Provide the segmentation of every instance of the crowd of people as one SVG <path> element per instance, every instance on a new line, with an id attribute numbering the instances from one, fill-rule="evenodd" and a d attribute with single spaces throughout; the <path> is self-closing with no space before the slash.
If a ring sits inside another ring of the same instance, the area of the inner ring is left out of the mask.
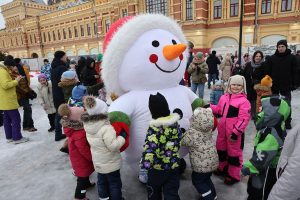
<path id="1" fill-rule="evenodd" d="M 245 176 L 250 176 L 247 188 L 248 200 L 271 199 L 288 199 L 286 193 L 299 199 L 300 195 L 296 187 L 299 183 L 297 167 L 300 167 L 300 158 L 298 154 L 300 125 L 287 134 L 287 129 L 291 129 L 291 92 L 300 86 L 300 50 L 296 56 L 292 55 L 286 40 L 279 40 L 275 54 L 266 59 L 261 51 L 256 51 L 252 56 L 245 54 L 241 62 L 228 53 L 222 60 L 215 50 L 209 55 L 199 52 L 193 54 L 194 45 L 189 41 L 189 52 L 185 80 L 193 92 L 203 100 L 205 84 L 211 89 L 210 100 L 204 107 L 195 109 L 191 121 L 191 127 L 187 130 L 181 129 L 178 122 L 182 117 L 182 112 L 179 108 L 171 112 L 168 103 L 163 95 L 159 93 L 149 96 L 149 108 L 152 118 L 145 136 L 144 150 L 141 156 L 140 168 L 146 172 L 148 199 L 153 200 L 162 199 L 162 192 L 165 199 L 176 200 L 180 199 L 178 192 L 180 180 L 178 170 L 183 164 L 179 155 L 180 146 L 188 146 L 192 172 L 192 183 L 200 195 L 202 200 L 217 200 L 217 192 L 211 179 L 212 174 L 224 178 L 224 184 L 231 185 L 238 183 Z M 109 119 L 105 88 L 96 63 L 101 63 L 102 55 L 98 56 L 97 62 L 93 59 L 81 57 L 78 61 L 68 59 L 64 51 L 56 51 L 52 63 L 45 59 L 38 79 L 37 94 L 30 86 L 29 68 L 23 64 L 20 59 L 8 55 L 0 66 L 0 94 L 1 126 L 3 122 L 7 142 L 17 144 L 27 142 L 30 138 L 23 137 L 21 131 L 21 119 L 18 108 L 23 106 L 23 131 L 33 132 L 37 130 L 34 126 L 30 101 L 36 98 L 49 118 L 49 132 L 55 131 L 55 142 L 67 138 L 60 150 L 69 154 L 74 174 L 78 178 L 74 198 L 86 200 L 86 190 L 96 184 L 89 181 L 89 176 L 96 170 L 98 177 L 97 184 L 99 199 L 122 200 L 121 154 L 128 146 L 128 131 L 120 130 L 118 136 Z M 255 137 L 253 154 L 249 161 L 243 162 L 243 152 L 246 127 L 251 120 L 254 120 L 257 132 Z M 216 145 L 213 141 L 212 134 L 217 127 L 218 131 Z M 291 156 L 294 160 L 289 162 Z"/>

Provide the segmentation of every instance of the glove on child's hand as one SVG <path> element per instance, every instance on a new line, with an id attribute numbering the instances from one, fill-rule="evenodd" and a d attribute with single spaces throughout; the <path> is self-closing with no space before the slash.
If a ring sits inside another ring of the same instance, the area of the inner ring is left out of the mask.
<path id="1" fill-rule="evenodd" d="M 243 176 L 247 176 L 250 175 L 250 171 L 249 168 L 243 167 L 241 171 L 241 175 Z"/>
<path id="2" fill-rule="evenodd" d="M 123 129 L 122 129 L 119 135 L 120 136 L 122 136 L 125 140 L 127 136 L 127 135 L 126 131 Z"/>
<path id="3" fill-rule="evenodd" d="M 232 142 L 236 142 L 238 138 L 238 136 L 234 133 L 232 131 L 230 138 L 231 143 Z"/>

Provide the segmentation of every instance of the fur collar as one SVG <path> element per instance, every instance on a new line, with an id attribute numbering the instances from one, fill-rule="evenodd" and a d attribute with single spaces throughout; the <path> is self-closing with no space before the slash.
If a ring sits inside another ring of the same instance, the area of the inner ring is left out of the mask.
<path id="1" fill-rule="evenodd" d="M 157 119 L 152 119 L 150 122 L 150 126 L 156 126 L 154 127 L 165 126 L 169 126 L 179 121 L 180 120 L 180 116 L 176 113 L 174 113 L 166 117 L 162 117 Z"/>
<path id="2" fill-rule="evenodd" d="M 271 87 L 265 86 L 260 84 L 256 84 L 254 87 L 255 90 L 269 91 L 271 91 Z"/>
<path id="3" fill-rule="evenodd" d="M 78 81 L 75 79 L 71 79 L 69 80 L 64 80 L 58 83 L 58 86 L 61 87 L 75 86 L 76 85 Z"/>
<path id="4" fill-rule="evenodd" d="M 76 121 L 62 118 L 61 121 L 60 121 L 63 127 L 67 127 L 72 129 L 77 130 L 83 129 L 83 123 L 79 121 Z"/>
<path id="5" fill-rule="evenodd" d="M 85 113 L 81 116 L 81 120 L 86 123 L 89 122 L 95 122 L 109 118 L 108 117 L 108 116 L 104 114 L 92 115 L 87 114 L 89 113 Z"/>

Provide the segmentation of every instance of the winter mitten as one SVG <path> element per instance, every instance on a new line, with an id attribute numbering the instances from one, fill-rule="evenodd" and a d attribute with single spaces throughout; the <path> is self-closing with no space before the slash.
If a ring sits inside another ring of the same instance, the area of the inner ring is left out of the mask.
<path id="1" fill-rule="evenodd" d="M 230 138 L 235 141 L 238 139 L 238 136 L 234 133 L 232 131 Z"/>
<path id="2" fill-rule="evenodd" d="M 250 171 L 249 168 L 243 167 L 241 171 L 241 175 L 243 176 L 247 176 L 250 175 Z"/>

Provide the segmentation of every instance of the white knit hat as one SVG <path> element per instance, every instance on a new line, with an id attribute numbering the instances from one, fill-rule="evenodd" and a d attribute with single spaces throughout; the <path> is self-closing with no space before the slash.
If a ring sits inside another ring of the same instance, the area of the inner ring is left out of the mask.
<path id="1" fill-rule="evenodd" d="M 235 75 L 233 76 L 232 76 L 229 78 L 227 87 L 226 92 L 231 93 L 232 93 L 230 89 L 230 85 L 232 84 L 236 84 L 244 86 L 243 87 L 243 93 L 247 94 L 245 93 L 247 93 L 246 86 L 246 82 L 244 76 L 239 75 Z"/>
<path id="2" fill-rule="evenodd" d="M 86 110 L 89 115 L 93 115 L 106 114 L 108 110 L 108 108 L 107 104 L 103 101 L 99 99 L 92 96 L 88 96 L 86 97 L 85 97 L 83 102 Z"/>
<path id="3" fill-rule="evenodd" d="M 137 38 L 138 38 L 146 32 L 152 30 L 156 29 L 160 29 L 165 30 L 175 35 L 179 39 L 181 43 L 187 44 L 187 42 L 182 31 L 180 27 L 175 20 L 160 14 L 143 14 L 141 15 L 125 17 L 117 21 L 111 26 L 109 31 L 106 36 L 104 43 L 103 48 L 104 53 L 102 67 L 103 65 L 103 70 L 101 71 L 104 82 L 107 89 L 108 93 L 113 93 L 119 96 L 126 92 L 121 89 L 119 82 L 119 69 L 128 50 L 135 43 Z"/>

